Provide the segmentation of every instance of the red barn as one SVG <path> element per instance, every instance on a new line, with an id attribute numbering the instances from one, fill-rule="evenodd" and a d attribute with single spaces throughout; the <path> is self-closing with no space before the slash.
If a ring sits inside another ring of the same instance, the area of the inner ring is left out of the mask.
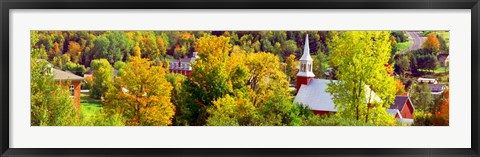
<path id="1" fill-rule="evenodd" d="M 410 96 L 403 96 L 397 95 L 395 99 L 394 104 L 391 105 L 388 112 L 392 114 L 392 111 L 396 110 L 399 112 L 395 113 L 395 118 L 400 119 L 409 120 L 409 119 L 413 120 L 414 118 L 414 114 L 413 116 L 414 111 L 414 107 L 409 97 Z"/>

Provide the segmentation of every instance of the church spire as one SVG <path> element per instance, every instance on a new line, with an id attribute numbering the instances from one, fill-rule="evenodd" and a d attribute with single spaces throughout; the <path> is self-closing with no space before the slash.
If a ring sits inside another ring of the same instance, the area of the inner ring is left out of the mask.
<path id="1" fill-rule="evenodd" d="M 305 40 L 305 45 L 303 54 L 301 58 L 300 59 L 300 68 L 298 73 L 297 74 L 297 82 L 296 89 L 297 93 L 299 91 L 301 86 L 304 85 L 308 85 L 311 80 L 315 77 L 314 73 L 312 72 L 313 60 L 310 55 L 309 42 L 308 37 L 308 33 Z"/>
<path id="2" fill-rule="evenodd" d="M 312 71 L 312 68 L 313 60 L 310 55 L 310 51 L 309 46 L 308 33 L 305 40 L 305 45 L 303 54 L 301 58 L 300 59 L 300 69 L 298 73 L 297 72 L 297 76 L 306 77 L 313 77 L 315 76 Z"/>
<path id="3" fill-rule="evenodd" d="M 312 61 L 312 59 L 310 55 L 309 42 L 308 37 L 308 33 L 306 36 L 304 49 L 302 57 L 301 56 L 300 61 L 304 60 L 308 60 Z"/>

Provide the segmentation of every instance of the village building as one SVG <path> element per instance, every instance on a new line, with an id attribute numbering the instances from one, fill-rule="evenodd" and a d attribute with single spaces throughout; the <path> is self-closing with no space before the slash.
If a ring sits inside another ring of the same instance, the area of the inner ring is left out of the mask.
<path id="1" fill-rule="evenodd" d="M 405 96 L 397 95 L 395 98 L 394 102 L 387 110 L 388 113 L 395 116 L 394 117 L 399 121 L 405 123 L 411 124 L 413 123 L 414 115 L 414 107 L 411 101 L 409 96 Z"/>
<path id="2" fill-rule="evenodd" d="M 328 87 L 327 84 L 331 82 L 336 83 L 339 82 L 335 80 L 319 79 L 314 79 L 315 75 L 312 71 L 312 66 L 313 60 L 310 55 L 309 44 L 310 43 L 306 42 L 305 45 L 303 54 L 300 60 L 300 69 L 297 75 L 297 82 L 296 87 L 297 93 L 294 100 L 298 104 L 306 106 L 316 114 L 321 115 L 336 113 L 338 110 L 335 105 L 332 99 L 333 97 L 330 93 L 325 91 Z M 365 86 L 367 101 L 370 97 L 371 103 L 381 102 L 381 99 L 367 86 Z M 308 36 L 307 34 L 306 41 L 308 41 Z"/>
<path id="3" fill-rule="evenodd" d="M 421 77 L 417 79 L 418 83 L 423 83 L 432 84 L 436 84 L 437 83 L 436 79 L 432 78 L 421 78 Z"/>
<path id="4" fill-rule="evenodd" d="M 439 62 L 441 67 L 447 67 L 449 63 L 449 54 L 439 54 L 438 56 L 437 54 L 437 59 Z"/>
<path id="5" fill-rule="evenodd" d="M 435 78 L 418 78 L 418 83 L 428 83 L 429 88 L 431 89 L 431 93 L 434 99 L 436 98 L 447 89 L 447 85 L 445 84 L 441 84 L 437 82 Z"/>
<path id="6" fill-rule="evenodd" d="M 444 92 L 447 87 L 446 84 L 428 84 L 428 86 L 429 86 L 431 90 L 431 94 L 432 94 L 434 99 L 438 97 L 440 94 Z"/>
<path id="7" fill-rule="evenodd" d="M 181 58 L 176 60 L 172 62 L 170 62 L 169 71 L 173 73 L 181 74 L 187 77 L 190 77 L 190 74 L 192 70 L 191 64 L 198 58 L 198 52 L 193 52 L 193 56 L 189 58 Z"/>
<path id="8" fill-rule="evenodd" d="M 78 76 L 69 71 L 63 71 L 59 69 L 53 68 L 52 64 L 50 64 L 47 60 L 41 59 L 37 59 L 37 62 L 42 62 L 46 63 L 47 68 L 43 69 L 43 73 L 49 75 L 53 75 L 55 82 L 58 84 L 68 87 L 68 88 L 70 92 L 70 96 L 73 100 L 74 105 L 78 110 L 80 107 L 80 100 L 81 82 L 85 80 L 84 77 Z"/>
<path id="9" fill-rule="evenodd" d="M 68 87 L 70 92 L 70 97 L 73 99 L 74 105 L 78 110 L 80 107 L 80 96 L 81 84 L 85 79 L 84 77 L 78 76 L 72 73 L 67 71 L 63 71 L 58 69 L 52 68 L 52 71 L 54 75 L 54 80 L 58 83 L 60 84 Z"/>

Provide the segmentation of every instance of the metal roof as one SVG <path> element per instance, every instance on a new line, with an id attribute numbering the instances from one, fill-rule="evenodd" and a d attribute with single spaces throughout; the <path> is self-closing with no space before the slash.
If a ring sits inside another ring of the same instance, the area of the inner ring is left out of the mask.
<path id="1" fill-rule="evenodd" d="M 294 100 L 294 102 L 307 106 L 312 110 L 331 111 L 336 112 L 337 110 L 335 107 L 331 94 L 325 91 L 328 86 L 326 85 L 331 82 L 329 81 L 331 80 L 320 79 L 312 79 L 309 83 L 308 85 L 302 85 L 299 90 Z M 337 81 L 333 80 L 332 81 L 336 82 Z"/>
<path id="2" fill-rule="evenodd" d="M 399 110 L 397 109 L 387 109 L 387 113 L 393 116 L 397 115 L 398 113 L 400 119 L 401 117 L 402 119 L 402 116 Z"/>
<path id="3" fill-rule="evenodd" d="M 329 81 L 335 82 L 339 82 L 336 80 L 317 79 L 313 79 L 307 84 L 309 85 L 301 85 L 301 86 L 294 100 L 294 102 L 307 106 L 312 110 L 329 111 L 333 112 L 337 112 L 338 111 L 333 101 L 333 97 L 330 93 L 325 91 L 327 89 L 328 85 L 327 84 L 331 82 Z M 373 91 L 372 94 L 372 98 L 373 98 L 372 102 L 380 102 L 381 100 Z M 370 95 L 370 88 L 367 86 L 365 86 L 367 91 L 366 94 L 366 98 L 368 99 Z"/>
<path id="4" fill-rule="evenodd" d="M 442 92 L 446 89 L 446 85 L 444 84 L 429 84 L 427 85 L 431 88 L 431 92 Z"/>

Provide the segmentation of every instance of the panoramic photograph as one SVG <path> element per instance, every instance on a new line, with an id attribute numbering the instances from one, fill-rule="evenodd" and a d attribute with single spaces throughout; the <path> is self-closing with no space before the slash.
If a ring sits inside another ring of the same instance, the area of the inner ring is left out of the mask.
<path id="1" fill-rule="evenodd" d="M 237 31 L 233 30 L 203 31 L 101 31 L 35 30 L 30 32 L 31 44 L 30 61 L 31 103 L 30 126 L 449 126 L 449 30 L 392 30 L 370 31 L 268 31 Z"/>

